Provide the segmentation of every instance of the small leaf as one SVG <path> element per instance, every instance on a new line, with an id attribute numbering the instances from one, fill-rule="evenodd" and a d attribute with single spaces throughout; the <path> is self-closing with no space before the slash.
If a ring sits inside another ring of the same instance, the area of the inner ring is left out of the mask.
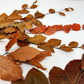
<path id="1" fill-rule="evenodd" d="M 29 14 L 25 17 L 30 20 L 34 18 L 34 16 L 30 14 Z"/>
<path id="2" fill-rule="evenodd" d="M 74 10 L 74 8 L 70 7 L 69 7 L 73 12 Z"/>
<path id="3" fill-rule="evenodd" d="M 65 12 L 66 10 L 67 12 L 70 11 L 69 8 L 65 8 Z"/>
<path id="4" fill-rule="evenodd" d="M 34 68 L 32 68 L 28 73 L 25 79 L 25 83 L 28 84 L 49 84 L 47 77 L 44 75 L 46 74 L 44 74 L 40 71 Z"/>
<path id="5" fill-rule="evenodd" d="M 34 2 L 33 3 L 33 4 L 37 3 L 37 0 Z"/>
<path id="6" fill-rule="evenodd" d="M 55 13 L 55 10 L 54 9 L 49 9 L 49 13 L 53 13 L 51 14 Z"/>
<path id="7" fill-rule="evenodd" d="M 38 5 L 34 5 L 34 4 L 29 8 L 34 9 L 38 7 Z"/>
<path id="8" fill-rule="evenodd" d="M 28 10 L 24 9 L 20 11 L 19 10 L 19 14 L 28 14 L 30 12 Z"/>
<path id="9" fill-rule="evenodd" d="M 81 48 L 84 49 L 84 43 Z"/>
<path id="10" fill-rule="evenodd" d="M 60 15 L 65 16 L 65 13 L 63 12 L 59 12 Z"/>
<path id="11" fill-rule="evenodd" d="M 74 48 L 76 48 L 78 46 L 78 42 L 74 41 L 73 41 L 69 43 L 69 47 Z"/>
<path id="12" fill-rule="evenodd" d="M 24 80 L 17 80 L 19 81 L 14 81 L 10 83 L 12 84 L 25 84 Z"/>
<path id="13" fill-rule="evenodd" d="M 6 13 L 2 13 L 0 16 L 0 21 L 1 21 L 7 18 L 8 15 Z"/>
<path id="14" fill-rule="evenodd" d="M 59 67 L 55 67 L 55 66 L 50 70 L 49 75 L 49 79 L 51 84 L 71 84 L 69 82 L 69 78 L 66 72 L 60 68 Z"/>
<path id="15" fill-rule="evenodd" d="M 4 34 L 0 33 L 0 40 L 5 38 L 6 36 Z"/>
<path id="16" fill-rule="evenodd" d="M 15 64 L 15 63 L 7 58 L 8 57 L 2 56 L 0 54 L 0 79 L 7 81 L 15 81 L 21 79 L 23 79 L 22 72 L 22 70 L 20 66 Z"/>
<path id="17" fill-rule="evenodd" d="M 73 51 L 73 49 L 67 46 L 66 47 L 64 43 L 63 45 L 60 46 L 60 49 L 64 51 L 69 52 Z"/>
<path id="18" fill-rule="evenodd" d="M 22 7 L 22 9 L 24 9 L 28 8 L 28 4 L 23 4 Z"/>

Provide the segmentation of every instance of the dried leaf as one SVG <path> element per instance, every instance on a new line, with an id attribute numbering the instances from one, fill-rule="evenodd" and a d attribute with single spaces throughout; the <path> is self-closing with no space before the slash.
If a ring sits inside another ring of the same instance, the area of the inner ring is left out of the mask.
<path id="1" fill-rule="evenodd" d="M 81 48 L 84 49 L 84 43 Z"/>
<path id="2" fill-rule="evenodd" d="M 55 13 L 55 10 L 54 9 L 49 9 L 49 13 L 53 13 L 51 14 Z"/>
<path id="3" fill-rule="evenodd" d="M 15 10 L 11 13 L 14 14 L 19 14 L 20 10 Z"/>
<path id="4" fill-rule="evenodd" d="M 69 43 L 69 47 L 74 48 L 76 48 L 78 46 L 78 42 L 74 41 L 73 41 Z"/>
<path id="5" fill-rule="evenodd" d="M 69 79 L 67 73 L 63 70 L 61 68 L 57 67 L 54 66 L 50 71 L 49 74 L 49 79 L 51 84 L 71 84 L 69 82 Z M 65 83 L 63 83 L 63 82 L 64 82 Z"/>
<path id="6" fill-rule="evenodd" d="M 34 2 L 33 3 L 33 4 L 37 3 L 37 0 Z"/>
<path id="7" fill-rule="evenodd" d="M 48 44 L 52 46 L 52 47 L 59 46 L 61 44 L 61 40 L 57 39 L 50 39 L 49 41 L 48 39 Z"/>
<path id="8" fill-rule="evenodd" d="M 29 8 L 34 9 L 38 7 L 39 6 L 34 4 Z"/>
<path id="9" fill-rule="evenodd" d="M 20 11 L 19 10 L 19 14 L 28 14 L 30 12 L 28 10 L 24 9 Z"/>
<path id="10" fill-rule="evenodd" d="M 74 10 L 74 8 L 70 7 L 69 7 L 73 12 Z"/>
<path id="11" fill-rule="evenodd" d="M 25 84 L 25 81 L 23 80 L 17 80 L 19 81 L 14 81 L 10 83 L 12 84 Z"/>
<path id="12" fill-rule="evenodd" d="M 20 66 L 15 64 L 10 60 L 6 57 L 5 56 L 1 56 L 0 54 L 0 79 L 8 81 L 15 81 L 21 79 L 23 79 L 22 72 L 22 70 Z"/>
<path id="13" fill-rule="evenodd" d="M 32 68 L 28 73 L 25 79 L 25 83 L 28 84 L 49 84 L 47 77 L 40 71 L 34 68 Z"/>
<path id="14" fill-rule="evenodd" d="M 43 41 L 47 38 L 42 35 L 35 35 L 34 37 L 30 37 L 28 40 L 28 42 L 34 43 L 35 44 L 39 44 L 43 42 Z"/>
<path id="15" fill-rule="evenodd" d="M 81 64 L 81 69 L 84 70 L 84 54 L 82 55 Z"/>
<path id="16" fill-rule="evenodd" d="M 60 49 L 64 51 L 69 52 L 73 51 L 73 49 L 67 46 L 66 47 L 64 43 L 63 45 L 60 46 Z"/>
<path id="17" fill-rule="evenodd" d="M 9 58 L 10 56 L 14 59 L 13 60 L 23 61 L 24 62 L 28 60 L 30 60 L 39 55 L 40 53 L 40 51 L 35 48 L 27 46 L 23 46 L 25 47 L 22 47 L 18 49 L 13 52 L 9 53 Z"/>
<path id="18" fill-rule="evenodd" d="M 54 52 L 54 51 L 53 47 L 48 44 L 48 43 L 45 42 L 40 44 L 39 43 L 38 48 L 40 48 L 44 50 L 50 50 L 53 54 Z"/>
<path id="19" fill-rule="evenodd" d="M 30 29 L 33 28 L 32 21 L 27 21 L 29 22 L 23 22 L 23 23 L 28 31 Z"/>
<path id="20" fill-rule="evenodd" d="M 47 69 L 43 67 L 40 63 L 35 60 L 31 59 L 32 60 L 27 61 L 32 64 L 38 68 L 43 69 L 41 70 L 45 70 Z"/>
<path id="21" fill-rule="evenodd" d="M 63 12 L 59 12 L 60 15 L 65 16 L 65 13 Z"/>
<path id="22" fill-rule="evenodd" d="M 34 18 L 35 17 L 31 14 L 29 14 L 25 17 L 30 20 Z"/>
<path id="23" fill-rule="evenodd" d="M 17 42 L 18 34 L 20 33 L 16 33 L 12 38 L 7 44 L 5 47 L 6 52 L 7 51 Z"/>
<path id="24" fill-rule="evenodd" d="M 46 29 L 46 25 L 42 25 L 40 29 L 37 33 L 43 33 Z"/>
<path id="25" fill-rule="evenodd" d="M 24 9 L 28 8 L 28 4 L 23 4 L 22 7 L 22 9 Z"/>
<path id="26" fill-rule="evenodd" d="M 9 15 L 7 19 L 10 20 L 18 20 L 22 18 L 22 16 L 18 14 L 14 13 L 16 14 L 13 14 Z"/>
<path id="27" fill-rule="evenodd" d="M 5 38 L 6 36 L 4 34 L 0 33 L 0 40 Z"/>
<path id="28" fill-rule="evenodd" d="M 65 8 L 65 11 L 69 12 L 70 11 L 69 8 Z"/>
<path id="29" fill-rule="evenodd" d="M 66 65 L 65 70 L 66 71 L 68 75 L 70 80 L 70 84 L 75 84 L 75 83 L 77 80 L 81 71 L 80 64 L 81 66 L 81 61 L 79 60 L 73 60 L 71 61 Z"/>
<path id="30" fill-rule="evenodd" d="M 2 31 L 3 33 L 8 34 L 14 33 L 18 31 L 13 27 L 8 27 L 3 30 Z"/>
<path id="31" fill-rule="evenodd" d="M 36 11 L 35 14 L 35 18 L 42 18 L 40 19 L 44 18 L 45 15 L 44 14 L 39 12 L 40 11 Z"/>
<path id="32" fill-rule="evenodd" d="M 8 15 L 6 13 L 2 13 L 0 16 L 0 21 L 2 21 L 7 18 Z"/>

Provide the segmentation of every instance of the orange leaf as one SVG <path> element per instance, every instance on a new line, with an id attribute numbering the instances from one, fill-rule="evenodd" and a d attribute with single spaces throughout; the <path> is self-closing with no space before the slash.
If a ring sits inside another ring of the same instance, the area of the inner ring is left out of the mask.
<path id="1" fill-rule="evenodd" d="M 69 7 L 73 12 L 74 10 L 74 8 L 70 7 Z"/>
<path id="2" fill-rule="evenodd" d="M 5 50 L 7 51 L 17 42 L 18 34 L 20 33 L 16 33 L 8 43 L 5 47 Z"/>
<path id="3" fill-rule="evenodd" d="M 39 33 L 43 33 L 46 29 L 46 25 L 42 25 L 39 31 L 37 32 Z"/>
<path id="4" fill-rule="evenodd" d="M 13 52 L 9 53 L 9 58 L 10 56 L 14 59 L 12 60 L 24 61 L 24 62 L 28 60 L 30 60 L 39 55 L 40 53 L 40 51 L 32 47 L 27 46 L 23 46 L 25 47 L 22 47 L 18 49 Z"/>
<path id="5" fill-rule="evenodd" d="M 67 12 L 70 11 L 69 8 L 65 8 L 65 12 L 66 10 Z"/>
<path id="6" fill-rule="evenodd" d="M 24 9 L 20 11 L 19 14 L 28 14 L 30 12 L 28 10 Z"/>
<path id="7" fill-rule="evenodd" d="M 34 4 L 29 8 L 33 9 L 37 8 L 38 5 L 34 5 Z"/>
<path id="8" fill-rule="evenodd" d="M 60 15 L 65 16 L 65 13 L 61 12 L 59 12 Z"/>
<path id="9" fill-rule="evenodd" d="M 34 18 L 34 16 L 30 14 L 29 14 L 25 17 L 30 20 Z"/>
<path id="10" fill-rule="evenodd" d="M 28 4 L 23 4 L 22 7 L 22 9 L 26 9 L 28 6 Z"/>
<path id="11" fill-rule="evenodd" d="M 84 49 L 84 43 L 81 48 Z"/>
<path id="12" fill-rule="evenodd" d="M 53 9 L 49 9 L 49 13 L 55 13 L 55 10 Z"/>
<path id="13" fill-rule="evenodd" d="M 0 33 L 0 40 L 5 38 L 6 36 L 4 34 Z"/>
<path id="14" fill-rule="evenodd" d="M 1 21 L 7 18 L 8 15 L 6 13 L 2 13 L 0 16 L 0 19 Z"/>
<path id="15" fill-rule="evenodd" d="M 7 81 L 15 81 L 21 79 L 23 79 L 22 72 L 22 70 L 20 66 L 15 64 L 10 60 L 6 57 L 5 56 L 1 56 L 0 54 L 0 79 Z"/>

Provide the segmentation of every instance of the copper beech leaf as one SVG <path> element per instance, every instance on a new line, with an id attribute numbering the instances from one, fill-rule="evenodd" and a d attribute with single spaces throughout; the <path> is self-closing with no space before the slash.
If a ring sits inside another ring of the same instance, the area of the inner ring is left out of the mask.
<path id="1" fill-rule="evenodd" d="M 49 13 L 55 13 L 55 10 L 53 9 L 49 9 Z"/>
<path id="2" fill-rule="evenodd" d="M 0 21 L 2 21 L 7 18 L 8 15 L 6 13 L 2 13 L 0 16 Z"/>
<path id="3" fill-rule="evenodd" d="M 28 60 L 30 60 L 39 55 L 40 53 L 41 52 L 37 49 L 29 46 L 26 46 L 22 47 L 10 53 L 9 53 L 8 57 L 10 57 L 10 56 L 14 59 L 12 60 L 24 61 L 24 62 Z"/>
<path id="4" fill-rule="evenodd" d="M 69 79 L 67 73 L 63 70 L 61 68 L 57 67 L 54 66 L 50 71 L 49 74 L 49 79 L 51 84 L 70 84 L 69 81 Z"/>
<path id="5" fill-rule="evenodd" d="M 74 48 L 76 48 L 78 46 L 78 42 L 74 41 L 73 41 L 69 43 L 69 47 Z"/>
<path id="6" fill-rule="evenodd" d="M 7 44 L 5 47 L 5 50 L 8 51 L 17 41 L 18 36 L 19 32 L 15 34 L 12 38 Z"/>
<path id="7" fill-rule="evenodd" d="M 20 66 L 15 64 L 15 63 L 7 58 L 7 57 L 0 55 L 0 79 L 7 81 L 15 81 L 21 79 L 23 79 L 22 72 L 22 70 Z"/>
<path id="8" fill-rule="evenodd" d="M 84 54 L 82 55 L 81 64 L 81 69 L 84 70 Z"/>
<path id="9" fill-rule="evenodd" d="M 40 71 L 34 68 L 32 68 L 28 73 L 25 79 L 25 84 L 49 84 L 47 77 L 44 75 L 46 74 L 44 74 Z"/>

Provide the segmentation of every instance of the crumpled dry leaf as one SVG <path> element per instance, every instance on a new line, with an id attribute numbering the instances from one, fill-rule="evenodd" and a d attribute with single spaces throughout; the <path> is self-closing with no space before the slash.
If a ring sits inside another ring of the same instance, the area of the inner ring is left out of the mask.
<path id="1" fill-rule="evenodd" d="M 52 46 L 45 42 L 44 43 L 40 43 L 38 46 L 38 48 L 40 48 L 44 50 L 50 50 L 53 54 L 54 52 L 54 50 Z"/>
<path id="2" fill-rule="evenodd" d="M 41 19 L 44 18 L 45 14 L 41 13 L 38 11 L 36 11 L 35 14 L 35 18 L 38 18 L 36 19 L 41 18 Z"/>
<path id="3" fill-rule="evenodd" d="M 47 77 L 44 75 L 46 74 L 44 74 L 40 71 L 34 68 L 32 68 L 28 73 L 25 79 L 25 83 L 28 84 L 49 84 Z"/>
<path id="4" fill-rule="evenodd" d="M 35 44 L 39 44 L 43 42 L 43 41 L 47 38 L 42 35 L 36 35 L 33 37 L 28 38 L 28 42 L 34 43 Z"/>
<path id="5" fill-rule="evenodd" d="M 66 47 L 64 43 L 63 45 L 60 46 L 60 49 L 64 51 L 69 52 L 73 51 L 73 49 L 67 46 Z"/>
<path id="6" fill-rule="evenodd" d="M 12 27 L 7 27 L 3 30 L 2 31 L 3 33 L 8 34 L 14 33 L 17 32 L 16 28 Z"/>
<path id="7" fill-rule="evenodd" d="M 23 4 L 22 7 L 22 9 L 24 9 L 28 8 L 28 4 Z"/>
<path id="8" fill-rule="evenodd" d="M 0 33 L 0 40 L 5 38 L 6 36 L 4 34 Z"/>
<path id="9" fill-rule="evenodd" d="M 44 68 L 40 63 L 33 59 L 32 59 L 28 61 L 30 63 L 38 68 L 43 69 L 41 70 L 46 70 L 48 68 Z"/>
<path id="10" fill-rule="evenodd" d="M 49 9 L 49 13 L 55 13 L 55 9 Z"/>
<path id="11" fill-rule="evenodd" d="M 16 60 L 24 62 L 30 60 L 39 55 L 40 55 L 40 51 L 37 49 L 29 46 L 25 46 L 23 47 L 22 47 L 8 54 L 10 55 L 7 56 L 11 57 L 10 56 L 14 59 L 12 60 Z"/>
<path id="12" fill-rule="evenodd" d="M 9 15 L 7 19 L 10 20 L 18 20 L 22 18 L 22 16 L 18 14 L 14 13 L 16 14 L 13 14 Z"/>
<path id="13" fill-rule="evenodd" d="M 69 43 L 69 47 L 74 48 L 76 48 L 78 46 L 78 42 L 74 41 L 73 41 Z"/>
<path id="14" fill-rule="evenodd" d="M 49 74 L 49 79 L 51 84 L 70 84 L 69 81 L 69 79 L 67 73 L 63 70 L 61 68 L 57 67 L 54 66 L 50 71 Z"/>
<path id="15" fill-rule="evenodd" d="M 1 56 L 0 54 L 0 79 L 7 81 L 15 81 L 21 79 L 23 79 L 22 72 L 22 70 L 20 66 L 15 64 L 10 60 L 6 57 L 5 56 Z"/>
<path id="16" fill-rule="evenodd" d="M 28 22 L 23 22 L 23 23 L 28 31 L 30 29 L 33 28 L 32 21 L 26 21 Z"/>
<path id="17" fill-rule="evenodd" d="M 61 44 L 61 40 L 57 39 L 50 39 L 49 41 L 48 39 L 48 44 L 52 46 L 53 47 L 59 46 Z"/>
<path id="18" fill-rule="evenodd" d="M 6 13 L 2 13 L 0 16 L 0 21 L 2 21 L 7 18 L 8 15 Z"/>
<path id="19" fill-rule="evenodd" d="M 17 32 L 7 44 L 5 47 L 5 51 L 8 51 L 17 41 L 18 36 L 19 32 Z"/>

